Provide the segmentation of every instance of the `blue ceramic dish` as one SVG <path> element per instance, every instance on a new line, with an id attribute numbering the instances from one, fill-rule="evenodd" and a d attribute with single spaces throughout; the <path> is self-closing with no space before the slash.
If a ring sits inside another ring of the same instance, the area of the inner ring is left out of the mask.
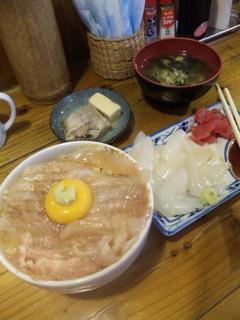
<path id="1" fill-rule="evenodd" d="M 204 216 L 209 213 L 222 204 L 235 196 L 240 193 L 240 181 L 235 175 L 231 168 L 229 170 L 230 180 L 230 184 L 226 188 L 226 193 L 224 197 L 218 202 L 213 205 L 207 206 L 202 209 L 199 209 L 186 215 L 177 215 L 173 217 L 166 217 L 159 212 L 154 212 L 153 222 L 162 233 L 167 236 L 171 236 L 174 235 L 194 222 L 198 220 Z M 150 136 L 153 141 L 156 145 L 165 143 L 171 135 L 176 131 L 180 129 L 184 130 L 185 132 L 189 132 L 191 126 L 195 123 L 194 116 L 190 116 L 163 129 L 154 133 Z M 219 137 L 220 143 L 219 154 L 223 156 L 226 162 L 228 160 L 229 150 L 232 144 L 232 141 L 220 138 Z M 224 110 L 220 102 L 209 107 L 209 109 L 218 109 L 222 111 Z M 127 152 L 132 146 L 128 146 L 125 150 Z"/>
<path id="2" fill-rule="evenodd" d="M 51 114 L 50 119 L 50 125 L 53 132 L 60 140 L 65 141 L 64 133 L 62 124 L 65 119 L 73 112 L 78 108 L 86 106 L 90 97 L 97 92 L 102 93 L 113 101 L 121 106 L 122 112 L 120 116 L 116 121 L 112 123 L 112 127 L 102 136 L 99 137 L 97 141 L 105 143 L 110 143 L 112 142 L 122 135 L 127 128 L 131 117 L 131 110 L 129 104 L 126 99 L 117 93 L 111 90 L 103 88 L 87 88 L 71 94 L 62 99 L 54 108 Z"/>

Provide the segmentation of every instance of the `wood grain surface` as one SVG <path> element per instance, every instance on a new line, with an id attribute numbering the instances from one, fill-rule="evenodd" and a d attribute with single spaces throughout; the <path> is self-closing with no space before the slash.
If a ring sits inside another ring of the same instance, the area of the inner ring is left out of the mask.
<path id="1" fill-rule="evenodd" d="M 72 1 L 58 0 L 52 0 L 53 5 L 55 14 L 63 45 L 67 61 L 69 64 L 73 61 L 85 59 L 89 57 L 89 52 L 85 28 L 80 19 L 73 6 Z M 2 39 L 0 39 L 0 90 L 6 90 L 16 85 L 17 82 L 8 58 L 4 49 L 2 46 Z"/>
<path id="2" fill-rule="evenodd" d="M 0 2 L 0 37 L 18 82 L 24 93 L 31 101 L 42 104 L 49 104 L 57 101 L 70 91 L 70 77 L 67 66 L 62 43 L 51 0 L 43 0 L 39 2 L 29 0 L 17 1 L 4 1 Z"/>
<path id="3" fill-rule="evenodd" d="M 63 295 L 36 288 L 16 278 L 1 266 L 0 271 L 0 320 L 45 320 L 49 319 L 68 320 L 143 320 L 147 319 L 156 320 L 229 319 L 240 319 L 240 203 L 237 198 L 212 212 L 177 235 L 169 238 L 162 235 L 153 225 L 147 242 L 141 254 L 130 268 L 119 278 L 103 288 L 85 294 Z M 105 80 L 96 75 L 87 63 L 76 65 L 74 69 L 75 90 L 87 87 L 108 87 L 122 94 L 130 103 L 134 117 L 131 127 L 114 145 L 121 147 L 132 142 L 136 134 L 141 130 L 148 134 L 166 126 L 194 112 L 197 108 L 217 102 L 217 95 L 214 88 L 201 98 L 193 102 L 186 110 L 162 110 L 162 104 L 144 100 L 135 77 L 122 81 Z M 47 146 L 59 143 L 49 127 L 49 117 L 53 106 L 36 106 L 29 102 L 18 88 L 9 92 L 17 106 L 17 119 L 9 132 L 7 141 L 0 151 L 0 183 L 15 166 L 32 153 Z M 229 88 L 237 104 L 240 105 L 240 32 L 236 32 L 209 44 L 221 55 L 223 66 L 219 83 Z M 0 119 L 7 119 L 7 107 L 1 104 Z"/>

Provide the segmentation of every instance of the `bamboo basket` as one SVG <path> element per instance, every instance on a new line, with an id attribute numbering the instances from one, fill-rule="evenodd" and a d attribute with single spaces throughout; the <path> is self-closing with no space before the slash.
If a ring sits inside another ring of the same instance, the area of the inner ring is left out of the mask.
<path id="1" fill-rule="evenodd" d="M 87 34 L 90 52 L 91 61 L 92 65 L 94 71 L 101 76 L 106 79 L 125 79 L 133 76 L 134 74 L 133 62 L 132 62 L 135 52 L 139 49 L 144 45 L 144 31 L 142 26 L 140 30 L 131 36 L 115 39 L 111 39 L 96 37 L 89 33 Z"/>

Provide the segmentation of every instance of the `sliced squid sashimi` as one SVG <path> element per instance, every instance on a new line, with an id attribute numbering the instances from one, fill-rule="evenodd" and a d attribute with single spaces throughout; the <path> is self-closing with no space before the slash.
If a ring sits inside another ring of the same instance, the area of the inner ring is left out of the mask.
<path id="1" fill-rule="evenodd" d="M 177 161 L 175 163 L 171 162 L 171 163 L 168 162 L 163 159 L 159 159 L 155 162 L 154 163 L 154 169 L 153 173 L 154 181 L 159 180 L 157 181 L 161 180 L 163 182 L 167 180 L 169 178 L 175 175 L 179 170 L 181 166 L 182 168 L 182 162 L 181 160 L 179 164 Z"/>
<path id="2" fill-rule="evenodd" d="M 146 170 L 147 174 L 147 180 L 151 180 L 151 174 L 153 169 L 154 153 L 154 145 L 151 139 L 142 132 L 139 132 L 134 141 L 133 147 L 129 150 L 129 155 L 131 156 L 138 162 L 142 169 Z"/>
<path id="3" fill-rule="evenodd" d="M 200 209 L 204 206 L 203 205 L 199 199 L 195 197 L 187 196 L 181 196 L 183 197 L 173 198 L 166 199 L 162 199 L 162 201 L 161 201 L 156 209 L 162 214 L 167 217 L 172 217 L 176 215 L 185 215 L 190 213 L 196 210 L 196 209 Z"/>
<path id="4" fill-rule="evenodd" d="M 158 193 L 161 198 L 175 197 L 185 195 L 187 191 L 188 177 L 186 170 L 183 168 L 181 168 L 174 177 L 169 178 L 168 180 L 162 183 L 158 184 L 156 184 L 156 189 L 154 190 Z"/>
<path id="5" fill-rule="evenodd" d="M 197 197 L 201 197 L 202 194 L 205 189 L 210 186 L 210 184 L 203 173 L 203 168 L 201 165 L 195 166 L 197 165 L 190 161 L 186 169 L 188 173 L 188 184 L 187 188 L 189 192 L 190 195 Z"/>
<path id="6" fill-rule="evenodd" d="M 165 216 L 171 216 L 178 215 L 187 214 L 203 206 L 198 198 L 192 197 L 188 195 L 188 176 L 186 170 L 183 168 L 181 168 L 174 178 L 173 177 L 165 182 L 161 183 L 155 190 L 155 209 Z"/>
<path id="7" fill-rule="evenodd" d="M 186 214 L 198 208 L 202 208 L 206 204 L 202 204 L 204 193 L 208 190 L 214 189 L 219 198 L 224 195 L 226 186 L 230 183 L 231 179 L 229 171 L 229 165 L 219 154 L 219 149 L 221 146 L 217 143 L 202 146 L 193 142 L 188 135 L 184 131 L 180 130 L 175 132 L 171 138 L 159 151 L 155 149 L 155 156 L 153 176 L 154 180 L 153 187 L 154 191 L 155 209 L 159 210 L 164 215 L 173 215 Z M 172 157 L 169 156 L 171 153 Z"/>
<path id="8" fill-rule="evenodd" d="M 183 155 L 184 142 L 186 138 L 186 133 L 182 130 L 181 129 L 172 134 L 172 135 L 168 140 L 163 149 L 161 152 L 161 156 L 164 160 L 168 162 L 170 161 L 172 162 L 178 160 L 176 161 L 181 161 L 181 158 Z"/>

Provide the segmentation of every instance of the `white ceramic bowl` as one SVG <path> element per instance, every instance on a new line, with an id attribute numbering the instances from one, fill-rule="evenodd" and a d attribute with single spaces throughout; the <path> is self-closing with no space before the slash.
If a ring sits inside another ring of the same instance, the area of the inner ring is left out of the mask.
<path id="1" fill-rule="evenodd" d="M 58 281 L 34 280 L 28 275 L 16 269 L 4 256 L 0 250 L 0 262 L 12 273 L 19 278 L 34 285 L 61 293 L 77 293 L 92 290 L 100 287 L 115 279 L 127 269 L 134 261 L 142 249 L 146 239 L 151 225 L 153 213 L 153 193 L 150 184 L 147 185 L 149 197 L 149 215 L 145 226 L 139 236 L 139 238 L 131 248 L 115 263 L 102 270 L 90 275 L 75 279 Z M 49 160 L 58 156 L 71 153 L 78 147 L 84 144 L 88 144 L 103 145 L 112 149 L 116 150 L 120 153 L 128 157 L 130 161 L 134 161 L 131 157 L 121 150 L 112 146 L 97 142 L 76 141 L 74 142 L 70 142 L 57 145 L 44 149 L 32 155 L 17 166 L 6 178 L 0 186 L 0 200 L 3 194 L 3 193 L 14 181 L 18 177 L 25 167 L 29 166 L 29 165 Z"/>

